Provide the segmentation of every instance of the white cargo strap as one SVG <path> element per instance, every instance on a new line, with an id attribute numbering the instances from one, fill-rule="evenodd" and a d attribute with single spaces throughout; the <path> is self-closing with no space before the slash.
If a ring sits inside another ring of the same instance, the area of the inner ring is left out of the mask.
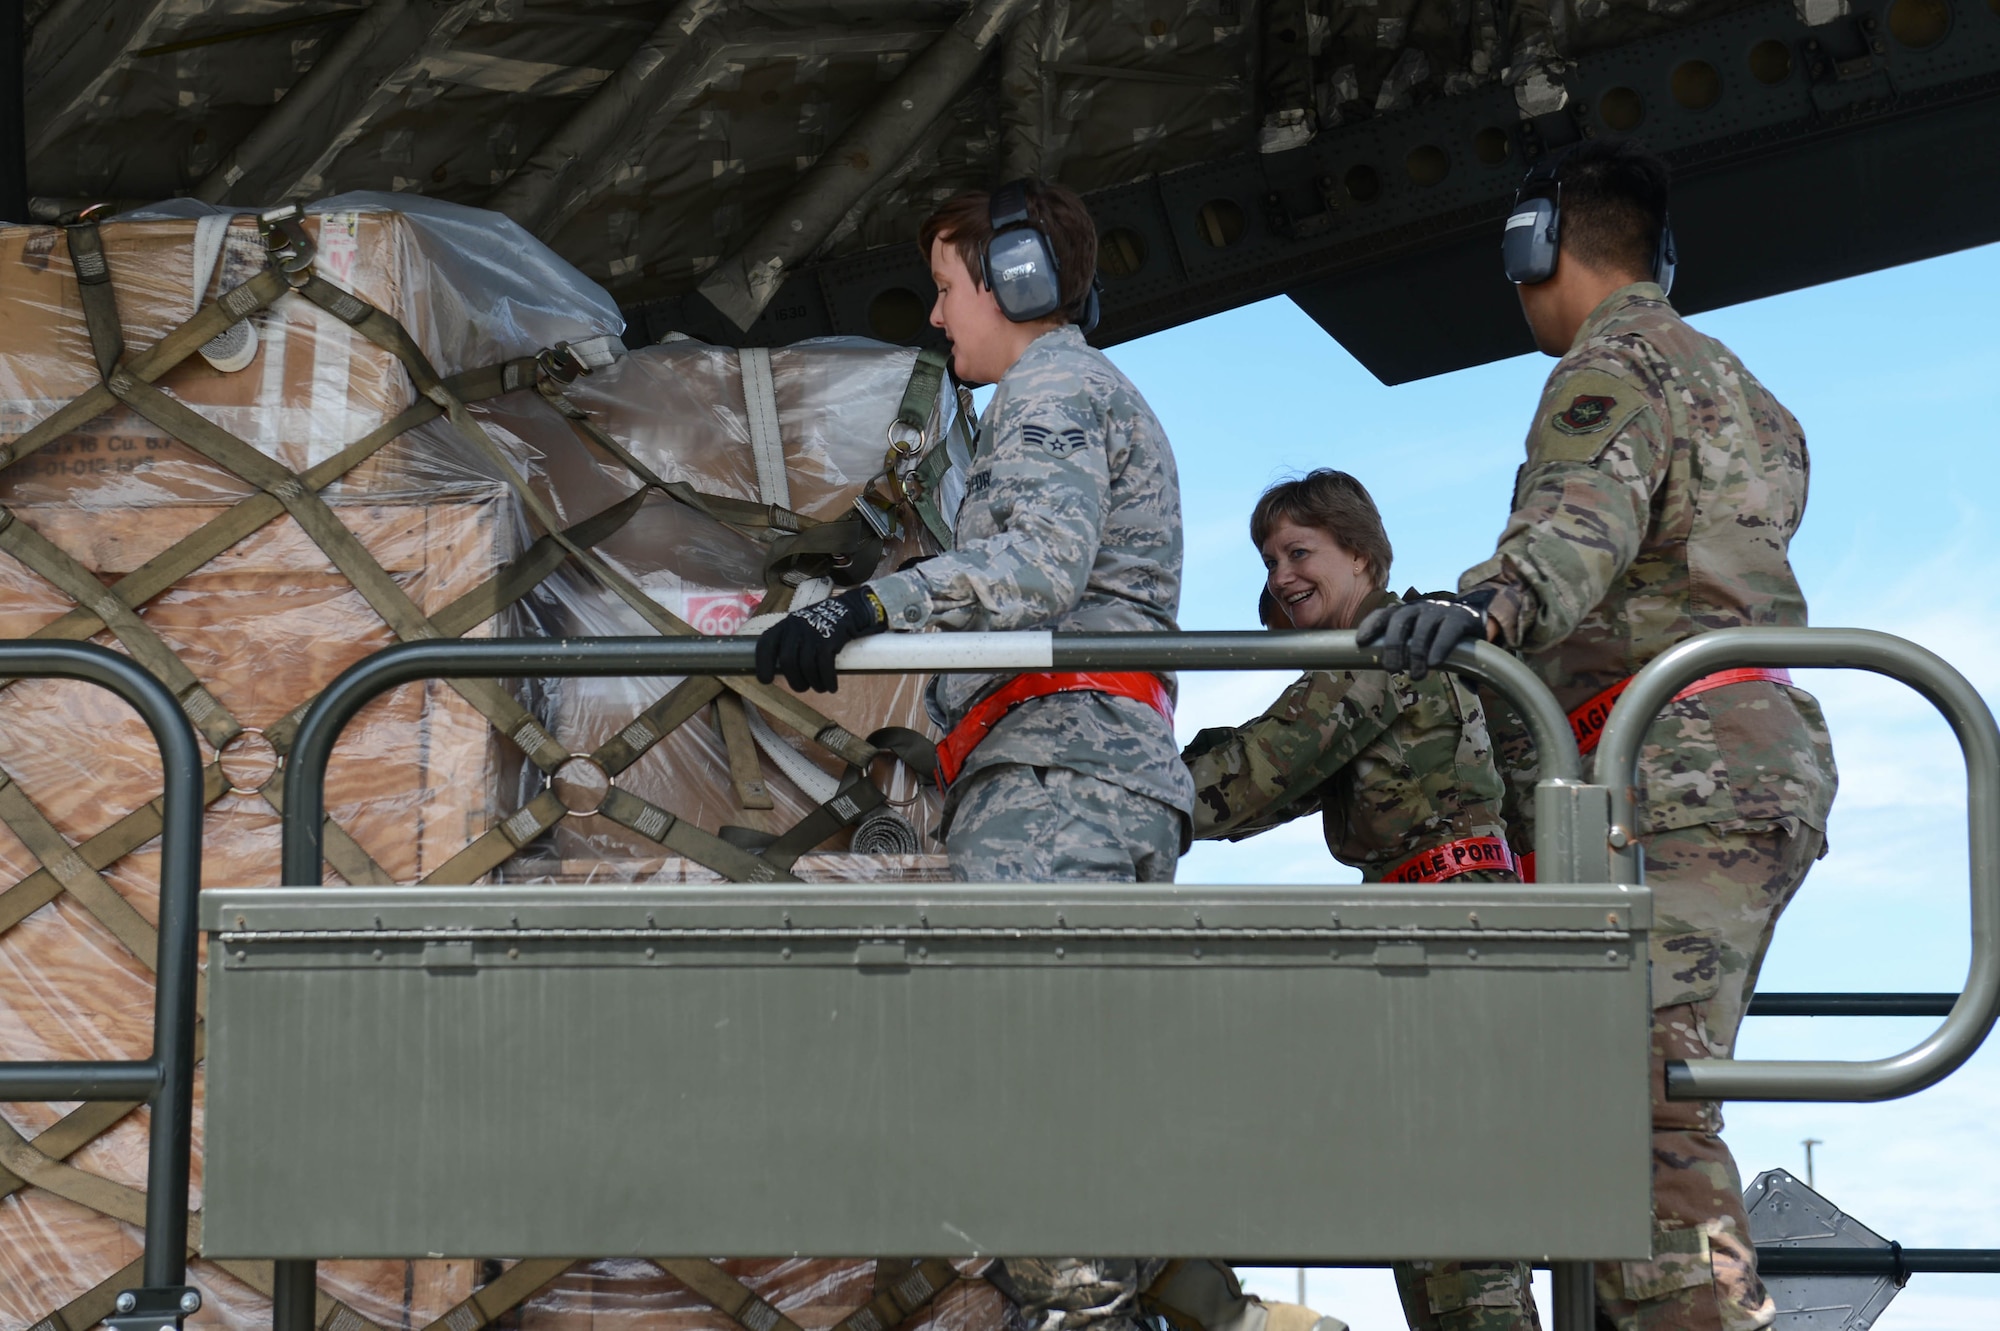
<path id="1" fill-rule="evenodd" d="M 745 348 L 738 351 L 749 432 L 756 464 L 760 501 L 790 510 L 791 504 L 769 349 L 765 348 Z"/>
<path id="2" fill-rule="evenodd" d="M 589 371 L 605 368 L 627 353 L 627 349 L 621 338 L 612 334 L 602 334 L 589 338 L 570 341 L 568 345 L 573 356 Z"/>
<path id="3" fill-rule="evenodd" d="M 196 222 L 192 261 L 192 302 L 194 311 L 199 312 L 221 253 L 232 215 L 227 213 L 216 213 L 200 216 Z"/>
<path id="4" fill-rule="evenodd" d="M 222 252 L 233 215 L 228 213 L 214 213 L 197 218 L 192 258 L 191 287 L 192 311 L 199 313 Z M 257 355 L 258 339 L 254 324 L 245 318 L 231 325 L 199 349 L 204 360 L 215 369 L 232 373 L 248 366 Z"/>
<path id="5" fill-rule="evenodd" d="M 785 776 L 815 805 L 827 804 L 838 792 L 840 783 L 837 777 L 827 772 L 785 741 L 763 717 L 755 705 L 746 702 L 744 709 L 752 736 L 758 747 Z"/>

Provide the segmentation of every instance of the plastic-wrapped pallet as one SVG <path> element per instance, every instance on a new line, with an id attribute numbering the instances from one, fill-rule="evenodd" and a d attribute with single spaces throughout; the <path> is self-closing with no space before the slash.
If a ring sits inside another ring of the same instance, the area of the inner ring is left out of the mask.
<path id="1" fill-rule="evenodd" d="M 452 623 L 453 603 L 515 557 L 529 535 L 515 496 L 491 464 L 437 422 L 397 428 L 417 397 L 403 363 L 341 319 L 287 290 L 164 373 L 147 355 L 197 311 L 267 270 L 256 219 L 218 214 L 121 218 L 81 232 L 34 226 L 0 230 L 0 531 L 0 635 L 112 640 L 170 679 L 215 757 L 203 838 L 207 882 L 277 881 L 279 817 L 262 793 L 289 715 L 350 663 L 397 637 L 347 575 L 357 567 L 399 615 L 479 634 L 532 628 L 518 610 L 481 623 Z M 0 1059 L 137 1058 L 150 1046 L 152 925 L 157 913 L 157 759 L 144 725 L 122 704 L 87 684 L 25 680 L 0 690 Z M 302 223 L 322 279 L 399 319 L 432 365 L 447 376 L 620 329 L 616 308 L 601 290 L 520 233 L 495 235 L 492 217 L 446 206 L 355 197 L 333 200 Z M 0 1105 L 0 1327 L 94 1323 L 138 1257 L 134 1193 L 145 1186 L 145 1114 L 123 1106 Z M 410 687 L 378 702 L 347 732 L 328 781 L 337 868 L 352 877 L 410 881 L 432 871 L 515 802 L 518 761 L 472 704 L 442 684 Z M 472 1287 L 472 1263 L 333 1267 L 327 1292 L 387 1324 L 453 1305 Z M 266 1317 L 259 1274 L 196 1266 L 212 1320 L 249 1324 Z M 295 472 L 307 478 L 287 500 L 339 524 L 338 562 L 271 493 Z M 219 462 L 176 440 L 184 412 L 227 431 Z M 100 389 L 99 347 L 133 375 L 144 414 Z"/>
<path id="2" fill-rule="evenodd" d="M 864 487 L 883 471 L 892 427 L 916 365 L 916 352 L 863 339 L 830 337 L 749 354 L 685 339 L 636 350 L 564 390 L 569 401 L 658 476 L 715 495 L 775 505 L 824 522 L 848 517 Z M 746 709 L 767 808 L 746 804 L 731 777 L 731 756 L 716 715 L 680 726 L 617 782 L 702 827 L 736 826 L 773 835 L 789 829 L 831 796 L 847 772 L 837 757 L 762 714 L 753 702 Z M 734 633 L 759 609 L 765 594 L 765 551 L 754 541 L 689 506 L 655 493 L 633 520 L 595 548 L 660 605 L 705 633 Z M 848 836 L 839 834 L 795 870 L 803 877 L 843 879 L 933 878 L 940 874 L 937 796 L 900 764 L 884 758 L 872 771 L 890 806 L 856 831 L 868 855 L 846 855 Z M 626 475 L 579 436 L 552 436 L 544 414 L 502 398 L 478 409 L 488 426 L 532 446 L 540 476 L 565 522 L 608 508 L 630 486 Z M 570 819 L 556 826 L 550 857 L 520 856 L 502 870 L 508 880 L 603 878 L 714 881 L 709 871 L 661 859 L 658 848 L 608 819 Z M 677 681 L 670 679 L 575 679 L 550 682 L 557 738 L 578 752 L 600 743 Z M 814 708 L 860 737 L 887 725 L 934 735 L 922 703 L 924 676 L 850 676 L 835 695 L 805 695 Z M 577 572 L 563 570 L 534 603 L 551 635 L 645 634 L 649 629 L 627 604 Z M 934 440 L 952 427 L 960 405 L 948 389 L 938 394 L 924 435 Z M 884 571 L 926 551 L 907 530 L 880 561 Z"/>
<path id="3" fill-rule="evenodd" d="M 619 323 L 606 295 L 501 217 L 402 196 L 346 196 L 267 237 L 281 257 L 309 254 L 290 284 L 274 275 L 256 222 L 187 205 L 84 228 L 0 228 L 0 634 L 112 640 L 169 680 L 210 747 L 205 880 L 275 881 L 279 839 L 273 766 L 303 705 L 349 662 L 402 636 L 661 628 L 608 590 L 615 575 L 667 613 L 719 631 L 748 609 L 767 550 L 745 535 L 635 482 L 533 388 L 554 386 L 530 356 L 561 343 L 600 348 Z M 0 690 L 0 1059 L 137 1057 L 149 1045 L 151 928 L 157 905 L 157 763 L 143 728 L 123 706 L 83 685 L 24 680 Z M 920 1325 L 981 1331 L 999 1320 L 991 1286 L 893 1262 L 781 1262 L 540 1264 L 463 1260 L 323 1263 L 321 1324 L 342 1331 L 401 1326 L 469 1331 L 505 1314 L 550 1331 L 604 1320 L 725 1331 L 767 1304 L 805 1327 Z M 435 683 L 402 689 L 365 710 L 336 752 L 328 787 L 330 869 L 353 881 L 453 880 L 467 844 L 490 843 L 532 790 L 516 741 L 561 754 L 516 694 Z M 0 1105 L 0 1329 L 89 1326 L 135 1278 L 147 1115 L 123 1105 Z M 854 346 L 772 355 L 781 450 L 765 447 L 806 518 L 836 518 L 880 465 L 881 437 L 911 353 Z M 571 384 L 569 394 L 667 477 L 719 494 L 759 497 L 735 399 L 697 367 L 736 353 L 667 348 Z M 707 826 L 761 821 L 733 807 L 727 754 L 703 721 L 619 779 L 666 802 L 686 787 L 708 792 L 681 812 Z M 266 1325 L 269 1269 L 195 1262 L 189 1276 L 206 1297 L 195 1324 Z M 625 527 L 539 585 L 514 575 L 559 527 L 629 502 L 638 510 Z M 890 683 L 870 703 L 844 689 L 836 716 L 863 733 L 891 719 L 921 725 L 913 684 Z M 761 825 L 781 829 L 815 797 L 782 774 L 802 760 L 836 773 L 815 747 L 783 738 L 794 759 L 767 761 L 774 804 Z M 609 700 L 568 691 L 553 699 L 564 728 L 582 736 L 652 693 L 620 685 Z M 932 868 L 920 858 L 825 855 L 795 865 L 798 875 L 908 876 Z M 486 424 L 485 433 L 450 427 L 426 395 L 431 366 Z M 571 824 L 530 845 L 625 855 L 636 848 Z M 711 420 L 709 433 L 660 433 L 666 415 Z M 880 773 L 897 802 L 915 794 L 907 774 Z M 370 310 L 407 331 L 399 346 Z M 904 811 L 928 827 L 921 798 Z"/>

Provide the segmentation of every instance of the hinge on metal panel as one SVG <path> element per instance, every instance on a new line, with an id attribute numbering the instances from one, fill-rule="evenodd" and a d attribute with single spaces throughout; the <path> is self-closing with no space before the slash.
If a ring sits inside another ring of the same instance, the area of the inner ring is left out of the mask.
<path id="1" fill-rule="evenodd" d="M 427 970 L 469 970 L 475 967 L 473 943 L 471 939 L 444 939 L 425 942 L 422 953 L 422 963 Z"/>
<path id="2" fill-rule="evenodd" d="M 201 1294 L 192 1287 L 143 1288 L 121 1292 L 116 1298 L 113 1314 L 105 1318 L 105 1324 L 113 1331 L 181 1331 L 184 1319 L 198 1311 L 202 1305 Z"/>
<path id="3" fill-rule="evenodd" d="M 906 944 L 902 940 L 870 939 L 859 942 L 856 948 L 855 963 L 858 968 L 902 968 L 907 966 Z"/>

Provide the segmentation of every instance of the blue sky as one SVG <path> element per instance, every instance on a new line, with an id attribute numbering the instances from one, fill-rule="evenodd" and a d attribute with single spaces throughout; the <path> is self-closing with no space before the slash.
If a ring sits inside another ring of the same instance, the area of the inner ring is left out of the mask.
<path id="1" fill-rule="evenodd" d="M 1813 466 L 1808 514 L 1791 552 L 1816 624 L 1882 628 L 1931 647 L 1969 676 L 1992 704 L 2000 695 L 2000 585 L 1994 578 L 1992 503 L 2000 490 L 2000 331 L 1990 315 L 2000 290 L 2000 246 L 1991 246 L 1699 316 L 1692 322 L 1730 345 L 1806 426 Z M 1180 622 L 1188 629 L 1252 628 L 1261 568 L 1244 530 L 1254 497 L 1271 481 L 1323 464 L 1354 472 L 1373 490 L 1397 550 L 1393 586 L 1443 587 L 1492 550 L 1549 359 L 1535 355 L 1386 389 L 1286 300 L 1270 300 L 1113 349 L 1167 426 L 1182 466 L 1188 569 Z M 1958 989 L 1968 959 L 1962 763 L 1948 730 L 1920 698 L 1892 682 L 1836 671 L 1800 675 L 1827 706 L 1843 780 L 1830 825 L 1831 849 L 1784 918 L 1761 982 L 1765 990 Z M 1817 1137 L 1817 1183 L 1838 1206 L 1904 1246 L 2000 1246 L 2000 1144 L 1989 1124 L 2000 1095 L 2000 1056 L 1991 1045 L 1951 1079 L 1910 1099 L 1880 1105 L 1733 1105 L 1726 1134 L 1747 1177 L 1776 1166 L 1803 1173 L 1802 1138 Z M 1199 846 L 1180 866 L 1183 882 L 1354 881 L 1324 850 L 1316 823 L 1304 822 L 1239 845 Z M 1877 1057 L 1916 1043 L 1928 1022 L 1757 1019 L 1746 1024 L 1739 1052 L 1750 1057 Z M 1878 1331 L 1957 1331 L 2000 1324 L 2000 1277 L 1917 1277 L 1876 1324 Z M 1182 734 L 1254 716 L 1286 681 L 1284 676 L 1184 676 Z M 1385 1272 L 1313 1272 L 1312 1300 L 1364 1331 L 1400 1325 Z M 1274 1297 L 1296 1295 L 1290 1271 L 1255 1278 Z"/>

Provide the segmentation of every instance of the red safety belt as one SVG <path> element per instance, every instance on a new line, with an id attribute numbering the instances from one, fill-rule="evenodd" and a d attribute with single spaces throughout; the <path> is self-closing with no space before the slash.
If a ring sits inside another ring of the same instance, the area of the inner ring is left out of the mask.
<path id="1" fill-rule="evenodd" d="M 1630 685 L 1633 677 L 1628 677 L 1603 690 L 1569 713 L 1568 718 L 1581 755 L 1590 755 L 1600 742 L 1604 726 L 1617 700 Z M 1763 681 L 1790 686 L 1793 680 L 1785 668 L 1743 667 L 1727 669 L 1700 677 L 1673 695 L 1671 703 L 1734 684 Z M 1535 881 L 1534 852 L 1519 857 L 1519 876 L 1524 883 Z"/>
<path id="2" fill-rule="evenodd" d="M 970 754 L 1009 711 L 1030 699 L 1071 692 L 1095 692 L 1142 701 L 1161 715 L 1171 729 L 1173 722 L 1173 703 L 1164 683 L 1156 675 L 1145 672 L 1044 672 L 1020 674 L 975 704 L 937 748 L 937 775 L 941 789 L 955 781 Z"/>
<path id="3" fill-rule="evenodd" d="M 1503 838 L 1488 836 L 1458 839 L 1421 852 L 1403 861 L 1385 873 L 1383 881 L 1395 883 L 1423 882 L 1438 883 L 1466 873 L 1482 870 L 1513 871 L 1518 867 L 1516 860 Z"/>

